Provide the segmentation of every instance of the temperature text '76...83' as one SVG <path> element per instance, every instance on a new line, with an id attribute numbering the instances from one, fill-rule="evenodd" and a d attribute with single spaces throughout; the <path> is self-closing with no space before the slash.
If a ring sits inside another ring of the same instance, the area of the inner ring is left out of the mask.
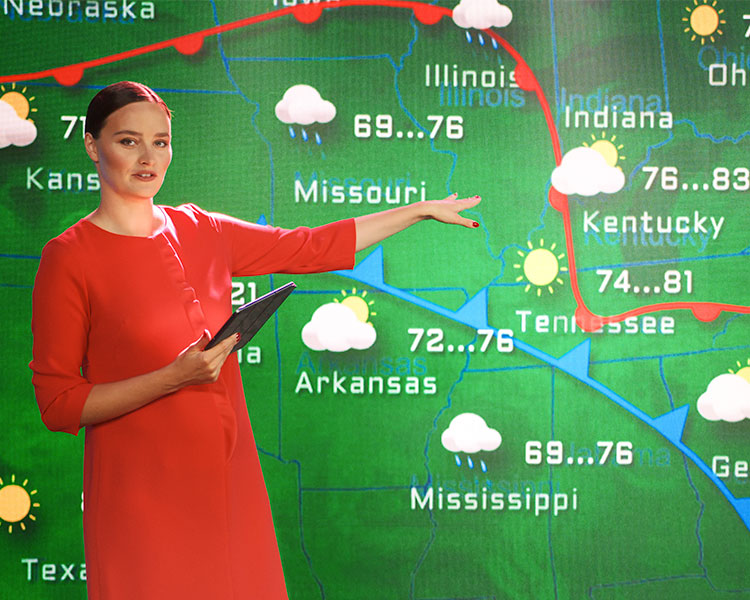
<path id="1" fill-rule="evenodd" d="M 710 182 L 702 181 L 681 182 L 679 170 L 677 166 L 645 166 L 641 169 L 649 176 L 644 185 L 644 190 L 657 189 L 668 191 L 675 191 L 679 190 L 686 191 L 738 191 L 743 192 L 750 191 L 750 168 L 744 167 L 734 167 L 730 168 L 721 166 L 713 169 Z"/>

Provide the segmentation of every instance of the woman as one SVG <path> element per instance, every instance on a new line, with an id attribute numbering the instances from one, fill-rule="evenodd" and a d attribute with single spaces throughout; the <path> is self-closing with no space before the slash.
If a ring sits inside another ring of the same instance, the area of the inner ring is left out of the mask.
<path id="1" fill-rule="evenodd" d="M 33 381 L 43 421 L 51 429 L 77 434 L 80 427 L 87 427 L 84 463 L 84 533 L 89 599 L 287 599 L 269 505 L 250 425 L 236 356 L 229 356 L 236 338 L 229 338 L 208 351 L 202 349 L 230 314 L 231 277 L 282 272 L 316 272 L 353 267 L 355 253 L 425 218 L 475 227 L 476 223 L 457 214 L 479 203 L 479 197 L 424 202 L 319 227 L 287 230 L 247 223 L 189 205 L 173 208 L 153 203 L 172 157 L 170 112 L 165 103 L 145 85 L 122 81 L 102 89 L 91 102 L 86 117 L 85 149 L 97 168 L 102 188 L 99 208 L 45 245 L 33 292 Z"/>

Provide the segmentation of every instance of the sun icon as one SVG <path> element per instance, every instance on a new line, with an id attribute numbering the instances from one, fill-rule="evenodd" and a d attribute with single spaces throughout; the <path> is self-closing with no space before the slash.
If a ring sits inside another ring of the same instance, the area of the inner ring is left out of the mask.
<path id="1" fill-rule="evenodd" d="M 24 480 L 21 485 L 15 484 L 15 475 L 11 475 L 11 482 L 6 485 L 0 477 L 0 523 L 8 523 L 8 533 L 13 533 L 14 524 L 18 523 L 21 529 L 25 531 L 26 527 L 24 519 L 28 517 L 31 521 L 36 520 L 36 517 L 30 512 L 32 508 L 36 508 L 40 506 L 38 502 L 33 502 L 31 497 L 37 493 L 37 490 L 27 491 L 28 480 Z"/>
<path id="2" fill-rule="evenodd" d="M 0 97 L 0 101 L 7 103 L 14 109 L 19 118 L 23 119 L 27 119 L 30 113 L 37 112 L 37 108 L 31 107 L 30 103 L 35 99 L 34 95 L 27 99 L 25 95 L 24 95 L 27 89 L 25 86 L 20 92 L 15 90 L 17 84 L 13 83 L 10 91 L 7 90 L 5 86 L 0 85 L 0 91 L 4 93 Z"/>
<path id="3" fill-rule="evenodd" d="M 750 358 L 747 362 L 748 366 L 743 367 L 741 362 L 739 361 L 736 362 L 738 369 L 736 372 L 729 368 L 729 372 L 737 375 L 741 377 L 750 383 Z"/>
<path id="4" fill-rule="evenodd" d="M 562 285 L 563 281 L 558 276 L 560 272 L 568 272 L 567 267 L 559 265 L 559 260 L 565 257 L 564 253 L 555 254 L 556 243 L 554 243 L 548 248 L 544 248 L 544 240 L 540 239 L 539 248 L 534 248 L 531 242 L 528 242 L 529 252 L 518 251 L 519 256 L 523 258 L 523 264 L 515 264 L 514 268 L 523 269 L 523 274 L 517 277 L 515 281 L 521 281 L 525 278 L 529 282 L 523 291 L 529 292 L 532 285 L 536 286 L 537 296 L 541 296 L 542 290 L 545 286 L 550 294 L 555 293 L 551 283 L 556 282 Z"/>
<path id="5" fill-rule="evenodd" d="M 361 295 L 357 295 L 357 290 L 353 287 L 350 294 L 343 290 L 340 293 L 345 297 L 340 302 L 343 305 L 350 309 L 356 316 L 358 320 L 364 323 L 368 323 L 368 319 L 371 315 L 375 315 L 378 313 L 371 312 L 369 306 L 373 305 L 373 301 L 364 300 L 367 295 L 367 290 L 363 291 Z M 338 299 L 334 299 L 334 302 L 339 302 Z"/>
<path id="6" fill-rule="evenodd" d="M 714 34 L 723 36 L 723 32 L 719 27 L 726 24 L 726 20 L 720 18 L 725 9 L 717 8 L 717 0 L 713 0 L 709 5 L 709 0 L 703 0 L 702 5 L 697 0 L 693 0 L 693 7 L 687 5 L 685 9 L 690 15 L 681 18 L 683 22 L 688 23 L 683 32 L 692 32 L 691 41 L 693 41 L 699 36 L 703 46 L 707 37 L 712 43 L 715 41 Z"/>
<path id="7" fill-rule="evenodd" d="M 590 146 L 585 142 L 583 142 L 583 146 L 592 148 L 601 154 L 609 166 L 613 167 L 617 166 L 618 160 L 623 160 L 627 157 L 620 155 L 620 151 L 624 146 L 621 144 L 616 144 L 616 135 L 612 135 L 611 139 L 606 139 L 606 133 L 602 132 L 601 138 L 597 138 L 594 134 L 590 135 L 593 141 Z"/>

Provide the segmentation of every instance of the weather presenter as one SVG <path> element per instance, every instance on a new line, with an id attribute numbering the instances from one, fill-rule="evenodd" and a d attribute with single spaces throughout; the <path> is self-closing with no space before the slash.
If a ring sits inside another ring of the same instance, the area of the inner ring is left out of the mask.
<path id="1" fill-rule="evenodd" d="M 750 4 L 728 0 L 585 2 L 524 0 L 0 0 L 0 30 L 9 34 L 0 75 L 0 293 L 3 309 L 3 439 L 0 469 L 0 596 L 27 600 L 151 598 L 365 599 L 510 598 L 652 598 L 750 599 L 750 487 L 750 304 L 746 284 L 750 267 L 750 128 L 744 119 L 750 86 Z M 255 334 L 214 346 L 233 310 L 293 286 L 295 291 Z"/>
<path id="2" fill-rule="evenodd" d="M 86 117 L 85 148 L 97 170 L 101 186 L 99 207 L 45 246 L 33 291 L 33 381 L 43 420 L 50 429 L 75 434 L 86 426 L 84 469 L 84 532 L 89 598 L 287 598 L 268 500 L 248 416 L 232 337 L 210 349 L 203 348 L 230 313 L 231 276 L 283 272 L 306 273 L 353 267 L 354 253 L 425 218 L 474 228 L 477 223 L 457 214 L 478 204 L 479 197 L 424 202 L 317 227 L 288 230 L 248 223 L 190 205 L 171 207 L 153 204 L 172 158 L 171 113 L 162 99 L 147 86 L 132 82 L 120 82 L 104 88 L 91 100 Z"/>

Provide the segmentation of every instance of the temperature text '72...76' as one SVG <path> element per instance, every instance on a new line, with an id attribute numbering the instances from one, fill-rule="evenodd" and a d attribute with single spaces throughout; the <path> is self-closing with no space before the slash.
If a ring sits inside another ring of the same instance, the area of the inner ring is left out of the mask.
<path id="1" fill-rule="evenodd" d="M 427 352 L 433 353 L 452 352 L 456 351 L 461 353 L 465 351 L 472 353 L 476 351 L 483 353 L 491 348 L 492 337 L 496 337 L 495 347 L 498 352 L 505 353 L 512 352 L 514 348 L 513 331 L 508 329 L 477 329 L 475 334 L 481 339 L 481 343 L 459 344 L 444 344 L 444 331 L 440 328 L 409 328 L 406 333 L 415 336 L 410 348 L 411 353 L 420 350 L 421 340 L 426 339 L 425 348 Z"/>

